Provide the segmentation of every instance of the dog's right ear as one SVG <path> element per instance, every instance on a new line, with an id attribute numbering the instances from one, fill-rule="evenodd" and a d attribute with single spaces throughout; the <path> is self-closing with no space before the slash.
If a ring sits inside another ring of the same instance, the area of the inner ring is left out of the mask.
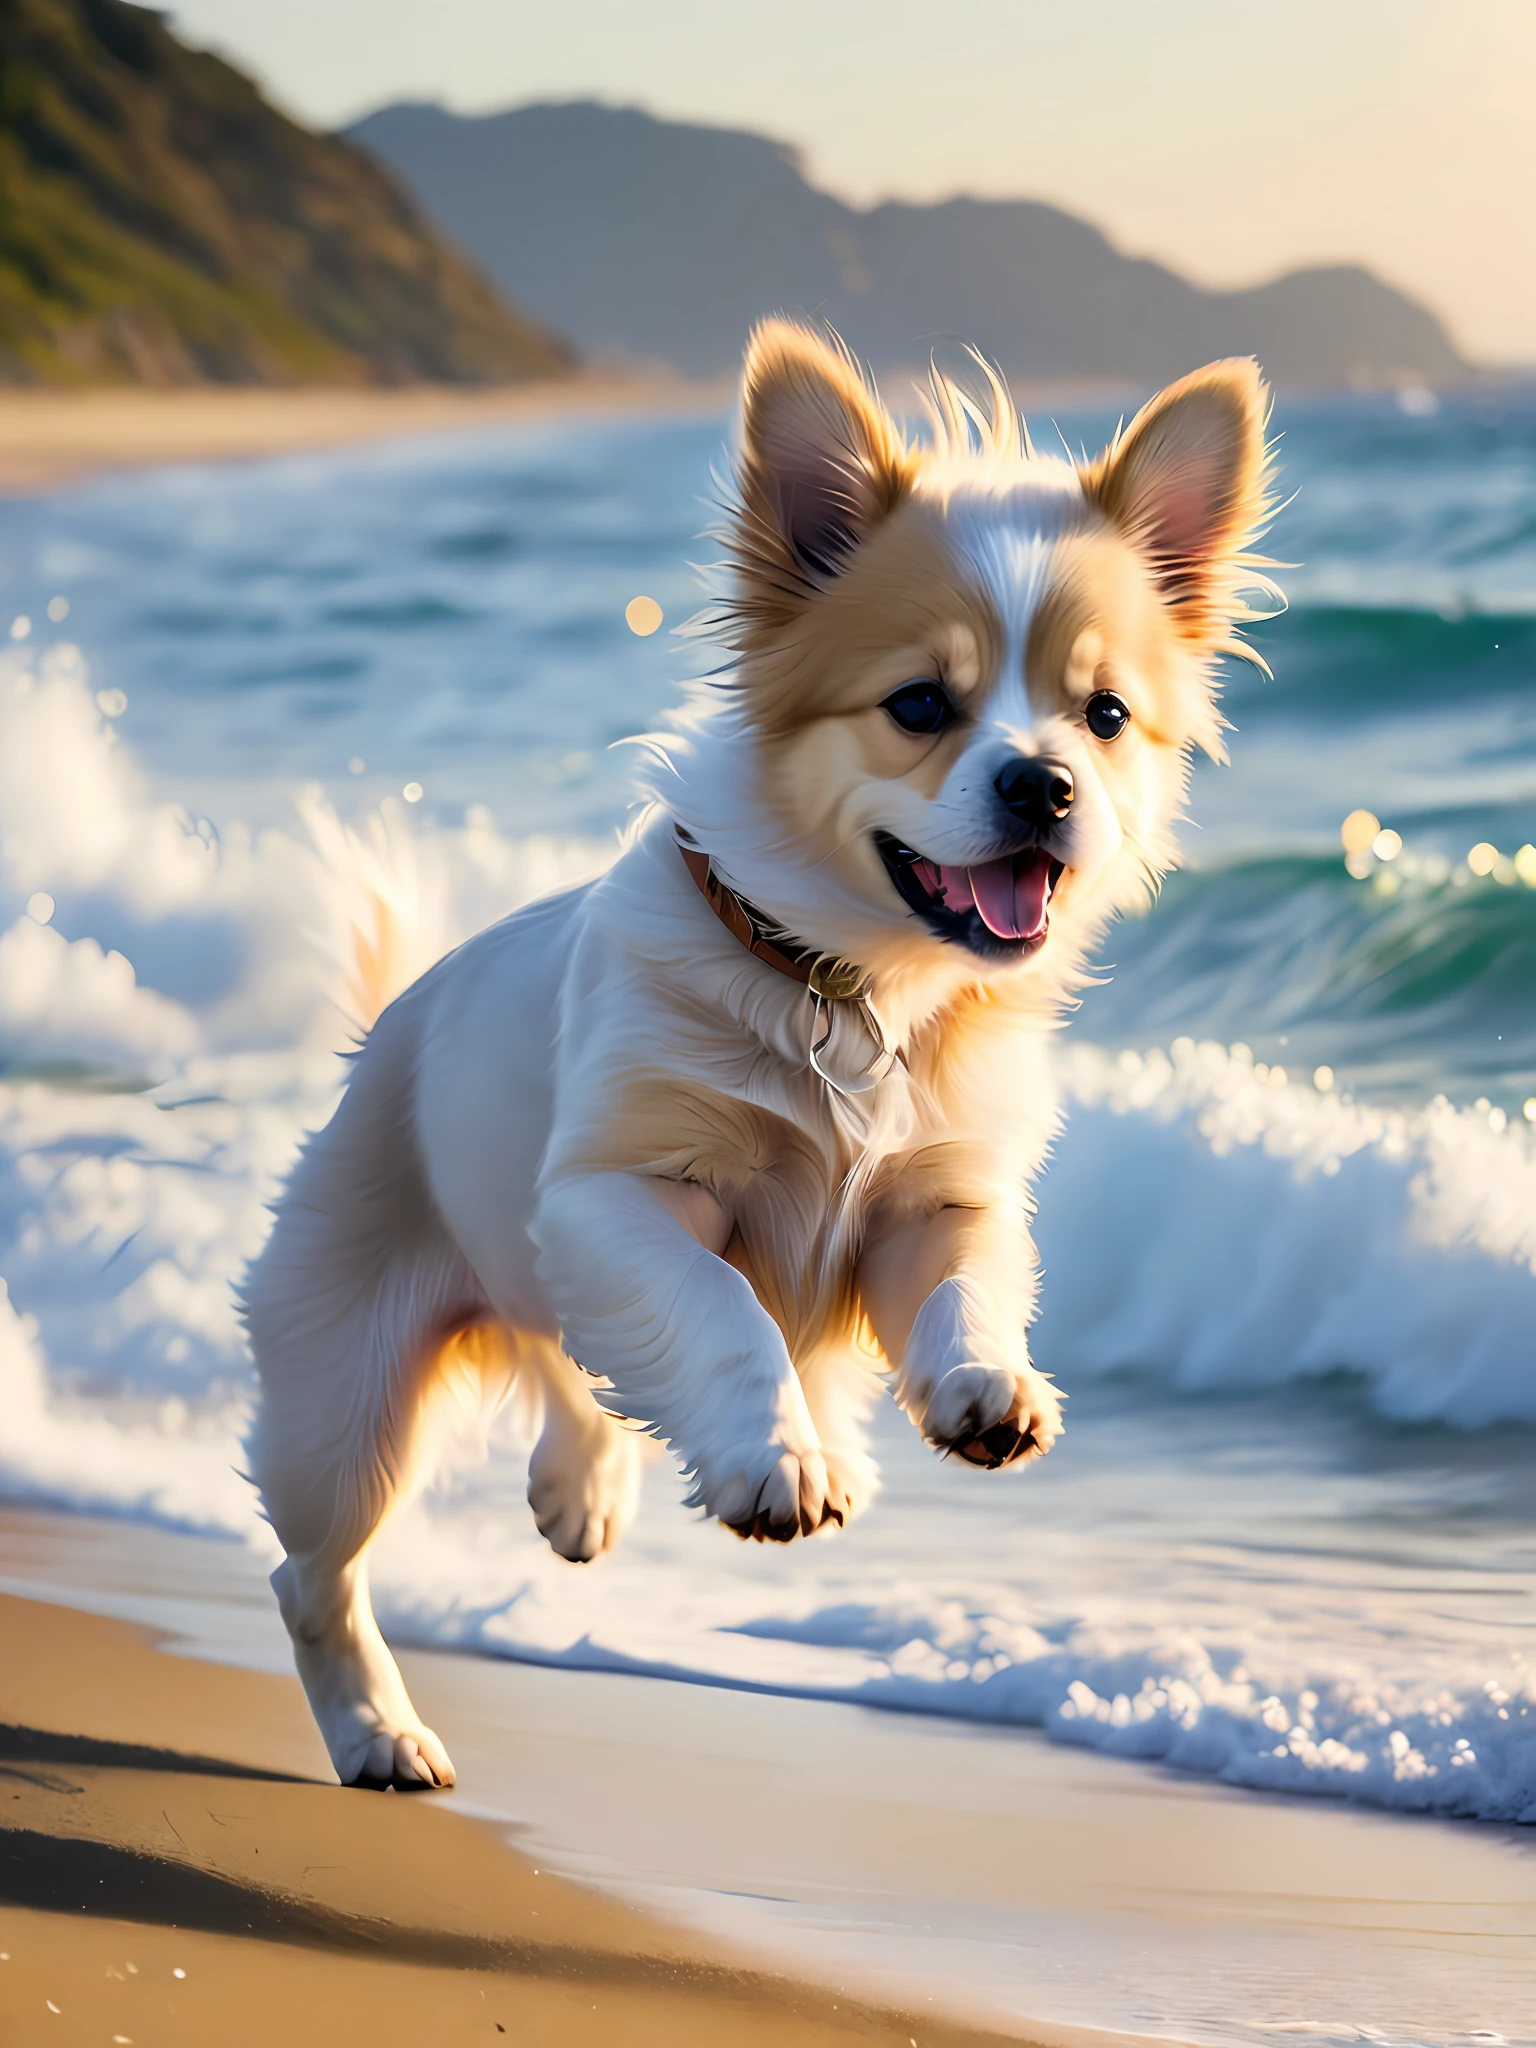
<path id="1" fill-rule="evenodd" d="M 730 613 L 749 638 L 784 624 L 842 572 L 858 544 L 892 510 L 908 484 L 912 464 L 900 432 L 870 391 L 852 358 L 794 323 L 775 319 L 759 326 L 750 339 L 744 372 L 737 505 L 728 540 L 737 582 Z"/>

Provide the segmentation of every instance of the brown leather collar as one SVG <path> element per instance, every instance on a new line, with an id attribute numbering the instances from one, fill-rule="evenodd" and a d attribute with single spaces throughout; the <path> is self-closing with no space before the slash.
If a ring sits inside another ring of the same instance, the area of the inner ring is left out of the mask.
<path id="1" fill-rule="evenodd" d="M 681 827 L 676 827 L 678 849 L 692 878 L 718 918 L 745 949 L 777 971 L 831 1002 L 867 994 L 868 980 L 859 970 L 800 946 L 757 907 L 734 891 L 715 871 L 708 855 L 684 837 Z"/>

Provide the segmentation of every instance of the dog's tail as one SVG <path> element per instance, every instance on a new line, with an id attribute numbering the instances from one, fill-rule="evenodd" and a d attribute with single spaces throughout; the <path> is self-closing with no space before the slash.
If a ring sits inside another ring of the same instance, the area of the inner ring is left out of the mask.
<path id="1" fill-rule="evenodd" d="M 324 875 L 328 930 L 316 935 L 334 970 L 334 999 L 353 1035 L 366 1036 L 384 1009 L 444 953 L 451 943 L 445 883 L 422 858 L 422 849 L 391 804 L 374 813 L 363 828 L 343 823 L 322 796 L 305 794 L 298 804 Z"/>

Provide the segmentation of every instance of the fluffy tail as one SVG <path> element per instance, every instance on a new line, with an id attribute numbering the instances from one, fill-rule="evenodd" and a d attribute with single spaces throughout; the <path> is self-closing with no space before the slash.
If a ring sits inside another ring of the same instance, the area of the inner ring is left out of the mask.
<path id="1" fill-rule="evenodd" d="M 452 940 L 445 878 L 432 873 L 397 806 L 389 802 L 369 818 L 365 828 L 343 824 L 329 804 L 319 795 L 305 795 L 298 804 L 324 875 L 323 900 L 329 909 L 328 929 L 316 937 L 334 967 L 335 1000 L 353 1034 L 362 1037 L 370 1030 L 383 1010 L 449 948 Z"/>

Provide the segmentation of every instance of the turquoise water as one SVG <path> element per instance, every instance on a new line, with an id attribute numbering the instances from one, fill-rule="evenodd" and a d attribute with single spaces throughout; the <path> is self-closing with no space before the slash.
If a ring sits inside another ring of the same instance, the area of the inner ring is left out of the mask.
<path id="1" fill-rule="evenodd" d="M 1254 1785 L 1498 1819 L 1536 1819 L 1536 1136 L 1536 898 L 1512 858 L 1536 833 L 1536 399 L 1487 392 L 1410 414 L 1387 397 L 1281 410 L 1283 511 L 1272 539 L 1291 609 L 1254 631 L 1275 677 L 1231 673 L 1232 765 L 1198 771 L 1185 865 L 1150 916 L 1120 928 L 1063 1053 L 1070 1127 L 1041 1190 L 1045 1293 L 1036 1351 L 1073 1397 L 1067 1438 L 1041 1471 L 985 1479 L 937 1467 L 893 1414 L 878 1425 L 887 1494 L 848 1536 L 766 1556 L 689 1521 L 660 1462 L 628 1552 L 583 1575 L 537 1549 L 512 1438 L 411 1511 L 380 1566 L 392 1623 L 415 1639 L 1044 1725 L 1054 1735 Z M 624 737 L 653 724 L 697 659 L 684 642 L 629 634 L 623 607 L 643 590 L 678 624 L 691 612 L 724 422 L 705 418 L 548 424 L 251 465 L 138 475 L 0 507 L 0 613 L 32 622 L 0 664 L 0 1061 L 0 1375 L 13 1425 L 0 1453 L 6 1492 L 264 1540 L 231 1467 L 247 1373 L 228 1294 L 299 1132 L 333 1101 L 344 1030 L 331 996 L 348 891 L 314 852 L 354 818 L 378 870 L 441 943 L 607 858 L 628 800 Z M 1338 828 L 1363 806 L 1403 840 L 1396 858 L 1347 873 Z M 1070 419 L 1063 431 L 1093 446 L 1113 422 Z M 1482 841 L 1503 857 L 1483 876 L 1465 858 Z"/>
<path id="2" fill-rule="evenodd" d="M 637 641 L 622 623 L 627 597 L 645 589 L 677 624 L 691 609 L 725 423 L 714 418 L 534 429 L 373 452 L 131 478 L 0 511 L 0 605 L 39 616 L 56 589 L 70 594 L 69 634 L 130 699 L 120 732 L 157 783 L 197 807 L 233 784 L 246 814 L 281 815 L 296 784 L 318 782 L 343 806 L 421 781 L 427 811 L 448 823 L 485 804 L 504 833 L 602 834 L 624 813 L 627 766 L 612 744 L 655 720 L 695 659 L 666 634 Z M 1273 683 L 1234 665 L 1228 685 L 1233 765 L 1199 774 L 1188 871 L 1170 885 L 1160 916 L 1119 935 L 1111 950 L 1122 971 L 1085 1020 L 1097 1036 L 1136 1043 L 1151 1029 L 1276 1045 L 1283 1034 L 1364 1089 L 1485 1094 L 1513 1109 L 1536 1087 L 1528 894 L 1468 875 L 1462 857 L 1480 839 L 1512 853 L 1536 831 L 1536 402 L 1493 395 L 1448 401 L 1431 417 L 1410 417 L 1385 398 L 1280 414 L 1282 487 L 1295 494 L 1271 536 L 1292 608 L 1252 636 L 1275 670 Z M 1409 857 L 1379 879 L 1404 884 L 1391 901 L 1350 881 L 1339 858 L 1338 823 L 1361 805 L 1403 834 Z M 1113 422 L 1064 418 L 1067 440 L 1093 445 Z"/>

